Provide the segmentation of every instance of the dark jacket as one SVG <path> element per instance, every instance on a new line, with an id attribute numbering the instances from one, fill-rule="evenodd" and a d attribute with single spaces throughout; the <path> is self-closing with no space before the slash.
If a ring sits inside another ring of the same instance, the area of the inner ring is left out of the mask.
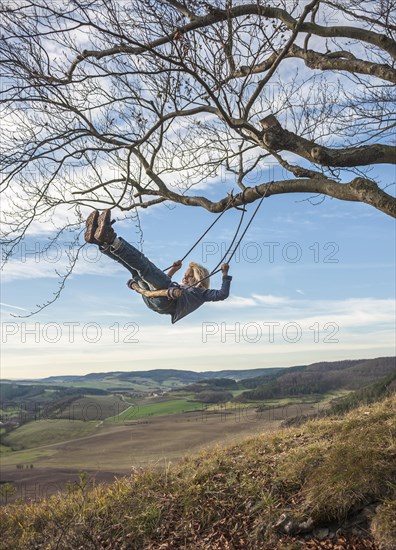
<path id="1" fill-rule="evenodd" d="M 161 314 L 171 314 L 172 325 L 194 311 L 206 302 L 222 301 L 229 296 L 230 286 L 232 277 L 227 275 L 223 277 L 222 282 L 221 290 L 199 288 L 195 287 L 187 287 L 181 284 L 178 288 L 183 290 L 182 294 L 179 298 L 172 300 L 164 297 L 156 298 L 152 298 L 142 297 L 148 307 L 154 311 Z"/>
<path id="2" fill-rule="evenodd" d="M 210 302 L 221 301 L 227 298 L 229 294 L 232 277 L 227 275 L 223 277 L 222 282 L 221 290 L 210 289 L 206 289 L 194 287 L 187 288 L 182 285 L 180 286 L 181 290 L 185 289 L 180 297 L 176 301 L 176 306 L 175 310 L 172 314 L 172 323 L 175 323 L 198 308 L 206 302 Z"/>

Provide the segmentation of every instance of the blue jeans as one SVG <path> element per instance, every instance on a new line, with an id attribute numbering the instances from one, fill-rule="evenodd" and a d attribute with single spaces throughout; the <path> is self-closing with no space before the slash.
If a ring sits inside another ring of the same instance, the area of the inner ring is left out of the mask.
<path id="1" fill-rule="evenodd" d="M 112 246 L 104 247 L 100 247 L 101 252 L 121 264 L 130 272 L 133 279 L 143 288 L 147 290 L 156 290 L 167 289 L 171 283 L 171 278 L 155 265 L 141 252 L 122 238 L 118 237 L 122 244 L 116 250 Z M 165 297 L 153 298 L 147 298 L 143 296 L 143 299 L 150 308 L 160 313 L 168 313 L 174 309 L 174 304 Z"/>

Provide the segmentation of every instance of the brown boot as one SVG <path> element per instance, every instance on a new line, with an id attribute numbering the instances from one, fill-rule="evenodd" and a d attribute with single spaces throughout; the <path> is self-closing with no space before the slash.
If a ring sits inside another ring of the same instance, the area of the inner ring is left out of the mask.
<path id="1" fill-rule="evenodd" d="M 84 240 L 89 243 L 97 244 L 101 244 L 94 238 L 95 233 L 97 229 L 98 225 L 99 211 L 95 210 L 91 212 L 86 221 L 86 227 L 84 235 Z"/>
<path id="2" fill-rule="evenodd" d="M 112 227 L 111 216 L 111 211 L 112 210 L 108 209 L 101 213 L 99 217 L 96 231 L 94 235 L 95 240 L 102 244 L 108 244 L 108 245 L 112 244 L 117 235 Z"/>

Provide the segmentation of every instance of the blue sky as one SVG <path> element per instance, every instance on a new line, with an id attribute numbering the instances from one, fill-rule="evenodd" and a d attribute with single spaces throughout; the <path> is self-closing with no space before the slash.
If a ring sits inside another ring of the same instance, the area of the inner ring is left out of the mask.
<path id="1" fill-rule="evenodd" d="M 158 315 L 146 308 L 140 297 L 125 286 L 129 274 L 117 264 L 99 254 L 92 244 L 85 248 L 76 269 L 58 300 L 52 305 L 33 317 L 17 319 L 10 314 L 24 315 L 49 298 L 58 286 L 55 269 L 62 271 L 66 260 L 66 248 L 53 249 L 44 259 L 34 253 L 47 243 L 46 226 L 38 227 L 20 248 L 2 275 L 2 378 L 35 378 L 61 374 L 81 374 L 121 370 L 146 370 L 154 368 L 178 368 L 198 371 L 288 366 L 326 360 L 378 357 L 395 354 L 395 227 L 393 219 L 364 204 L 343 202 L 327 198 L 315 207 L 304 195 L 283 195 L 266 199 L 231 264 L 230 273 L 233 277 L 230 298 L 222 303 L 207 304 L 175 325 L 171 325 L 169 317 Z M 162 205 L 141 213 L 145 254 L 163 269 L 182 256 L 213 220 L 213 215 L 199 208 Z M 239 219 L 239 212 L 233 211 L 226 214 L 187 259 L 202 262 L 210 268 L 219 262 L 221 252 L 230 242 Z M 139 240 L 133 221 L 119 221 L 115 227 L 120 235 L 132 242 Z M 232 186 L 224 182 L 211 193 L 221 198 Z M 215 275 L 210 283 L 212 288 L 220 287 L 221 275 Z M 386 180 L 391 181 L 395 173 L 388 171 Z M 115 217 L 124 217 L 115 211 Z"/>
<path id="2" fill-rule="evenodd" d="M 46 256 L 40 258 L 53 229 L 49 223 L 37 222 L 2 273 L 1 313 L 2 327 L 2 376 L 6 378 L 32 378 L 60 374 L 83 374 L 102 371 L 177 368 L 201 371 L 297 365 L 329 360 L 395 355 L 395 225 L 393 219 L 365 204 L 344 202 L 328 198 L 314 206 L 306 194 L 275 196 L 265 200 L 231 265 L 230 273 L 233 277 L 230 298 L 222 303 L 207 304 L 175 325 L 171 325 L 169 317 L 157 315 L 146 308 L 140 297 L 125 287 L 129 275 L 119 265 L 100 255 L 94 246 L 85 247 L 75 270 L 57 301 L 33 317 L 17 318 L 12 315 L 25 315 L 50 298 L 59 286 L 56 271 L 64 271 L 67 261 L 67 244 L 51 249 Z M 270 113 L 279 112 L 286 128 L 299 132 L 301 109 L 308 107 L 312 117 L 321 112 L 324 91 L 329 102 L 338 101 L 342 118 L 340 130 L 330 116 L 329 128 L 318 125 L 317 130 L 333 148 L 344 144 L 342 126 L 353 113 L 344 104 L 348 90 L 364 98 L 368 82 L 353 83 L 347 76 L 332 72 L 318 73 L 316 79 L 302 61 L 292 60 L 279 68 L 279 82 L 267 85 L 261 100 Z M 213 215 L 199 208 L 160 205 L 141 212 L 145 254 L 163 269 L 181 256 L 213 221 Z M 232 210 L 226 214 L 188 259 L 204 263 L 210 268 L 218 263 L 237 226 L 239 213 Z M 221 200 L 236 184 L 224 175 L 215 181 L 201 181 L 201 172 L 189 167 L 188 157 L 199 154 L 186 148 L 183 171 L 177 172 L 181 159 L 174 158 L 175 174 L 168 167 L 163 176 L 172 189 L 173 178 L 190 182 L 185 176 L 189 174 L 200 184 L 190 192 L 207 193 L 212 200 Z M 378 165 L 367 169 L 367 175 L 391 193 L 395 192 L 396 170 Z M 268 164 L 260 174 L 251 172 L 249 185 L 290 177 Z M 133 243 L 139 239 L 133 221 L 121 221 L 115 226 L 119 234 Z M 53 61 L 62 56 L 58 42 L 47 36 L 45 50 Z M 104 179 L 114 176 L 114 166 L 104 160 L 98 166 Z M 87 33 L 77 32 L 74 37 L 82 50 L 92 45 Z M 98 107 L 96 96 L 88 101 L 94 118 L 109 114 Z M 363 46 L 339 40 L 343 48 L 365 56 Z M 65 166 L 65 173 L 80 180 L 91 173 Z M 310 48 L 322 47 L 322 38 L 311 36 Z M 12 116 L 2 124 L 12 134 L 15 120 Z M 126 130 L 134 134 L 136 121 L 127 119 Z M 66 220 L 68 212 L 64 209 L 55 213 L 58 221 Z M 332 22 L 344 23 L 341 14 L 330 13 Z M 212 279 L 212 288 L 219 287 L 221 282 L 219 274 Z M 209 157 L 205 146 L 196 162 Z M 293 162 L 293 155 L 284 153 L 285 160 Z M 295 80 L 295 94 L 287 84 Z M 339 98 L 339 83 L 346 88 Z M 63 180 L 59 174 L 59 189 L 63 191 Z M 355 177 L 345 172 L 345 182 Z M 40 175 L 35 183 L 40 188 Z M 124 218 L 118 211 L 115 218 Z M 110 83 L 103 79 L 102 87 Z"/>

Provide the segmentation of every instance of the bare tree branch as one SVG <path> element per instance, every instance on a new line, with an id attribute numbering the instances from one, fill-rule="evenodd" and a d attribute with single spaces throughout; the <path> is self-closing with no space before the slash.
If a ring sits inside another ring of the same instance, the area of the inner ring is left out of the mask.
<path id="1" fill-rule="evenodd" d="M 214 200 L 193 191 L 195 187 L 221 178 L 225 183 L 219 192 L 223 198 L 234 184 L 256 200 L 259 195 L 250 189 L 248 176 L 260 181 L 261 173 L 275 181 L 270 194 L 305 193 L 363 202 L 394 216 L 393 181 L 383 180 L 384 192 L 362 168 L 395 163 L 394 129 L 396 124 L 395 92 L 390 83 L 396 83 L 394 27 L 395 19 L 390 0 L 369 8 L 360 0 L 352 10 L 350 0 L 312 1 L 280 6 L 224 0 L 199 3 L 192 0 L 167 0 L 156 4 L 148 0 L 132 0 L 127 5 L 113 0 L 71 1 L 64 11 L 50 0 L 37 0 L 18 6 L 4 6 L 0 41 L 3 84 L 1 95 L 3 136 L 0 162 L 4 176 L 2 186 L 6 204 L 4 241 L 10 254 L 17 242 L 31 230 L 32 223 L 65 207 L 79 218 L 81 207 L 115 207 L 126 212 L 170 202 L 203 207 L 214 213 L 225 207 L 226 198 Z M 286 171 L 281 177 L 267 175 L 274 165 Z"/>
<path id="2" fill-rule="evenodd" d="M 290 131 L 283 129 L 274 116 L 271 115 L 260 121 L 263 127 L 262 139 L 266 147 L 272 150 L 287 150 L 297 154 L 297 155 L 320 165 L 338 167 L 350 167 L 375 164 L 396 164 L 396 146 L 381 144 L 376 144 L 354 147 L 345 147 L 338 149 L 333 149 L 322 146 L 310 140 L 305 139 Z"/>

